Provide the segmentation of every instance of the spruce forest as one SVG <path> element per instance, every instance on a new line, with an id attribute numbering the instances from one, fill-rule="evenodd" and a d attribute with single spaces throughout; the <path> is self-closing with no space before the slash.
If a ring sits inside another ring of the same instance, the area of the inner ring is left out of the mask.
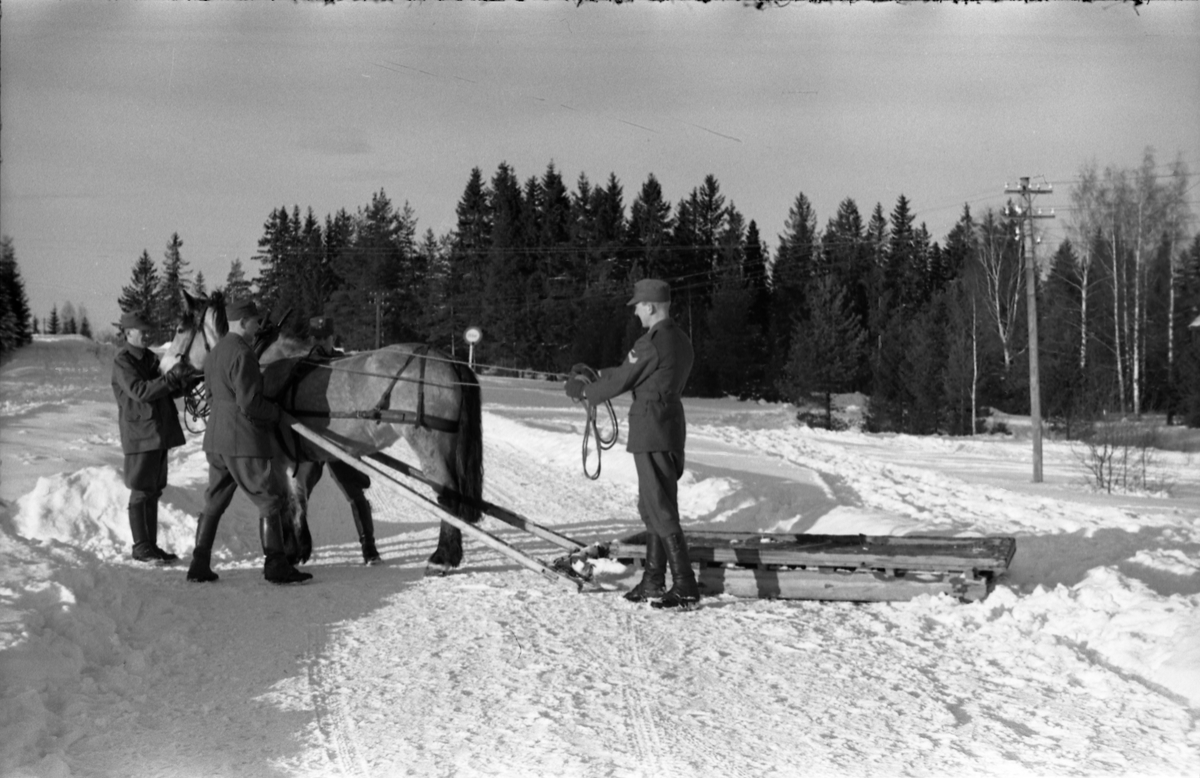
<path id="1" fill-rule="evenodd" d="M 914 218 L 912 205 L 902 194 L 887 212 L 879 203 L 867 213 L 847 197 L 823 225 L 802 191 L 791 204 L 781 233 L 771 236 L 739 210 L 712 174 L 673 205 L 652 173 L 629 200 L 615 174 L 597 184 L 581 173 L 570 190 L 555 165 L 523 181 L 503 162 L 489 178 L 473 168 L 456 207 L 457 226 L 443 235 L 417 231 L 417 215 L 407 203 L 397 206 L 381 188 L 364 206 L 319 217 L 309 208 L 281 206 L 266 216 L 252 278 L 236 259 L 225 284 L 227 294 L 253 293 L 277 317 L 291 310 L 284 328 L 302 336 L 311 315 L 333 316 L 342 346 L 352 350 L 421 341 L 465 360 L 464 329 L 476 325 L 485 333 L 473 356 L 481 371 L 560 375 L 578 362 L 602 368 L 621 363 L 641 328 L 626 305 L 634 280 L 665 278 L 672 286 L 672 315 L 692 338 L 697 357 L 687 394 L 813 402 L 830 411 L 834 394 L 858 391 L 869 398 L 868 430 L 970 435 L 990 407 L 1019 415 L 1030 411 L 1026 261 L 1035 260 L 1042 413 L 1052 428 L 1070 429 L 1110 413 L 1125 416 L 1152 412 L 1200 426 L 1200 337 L 1190 325 L 1200 314 L 1200 237 L 1192 234 L 1188 171 L 1182 160 L 1160 165 L 1149 148 L 1140 166 L 1128 169 L 1085 164 L 1064 188 L 1071 206 L 1055 215 L 1067 237 L 1051 247 L 1015 197 L 1004 207 L 973 212 L 965 203 L 958 221 L 940 243 Z M 171 236 L 162 275 L 144 252 L 120 301 L 162 323 L 173 321 L 187 277 L 178 235 Z"/>

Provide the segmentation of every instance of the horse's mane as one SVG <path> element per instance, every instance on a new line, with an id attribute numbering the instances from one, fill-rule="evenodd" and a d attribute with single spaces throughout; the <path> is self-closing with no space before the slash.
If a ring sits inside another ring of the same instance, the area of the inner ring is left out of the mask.
<path id="1" fill-rule="evenodd" d="M 311 337 L 300 337 L 291 333 L 283 332 L 267 347 L 260 359 L 263 365 L 281 360 L 308 356 L 312 351 L 315 339 Z"/>
<path id="2" fill-rule="evenodd" d="M 214 322 L 218 336 L 222 337 L 228 333 L 229 326 L 225 310 L 226 306 L 224 291 L 221 289 L 216 289 L 210 293 L 208 301 L 208 306 L 212 308 L 214 312 Z"/>

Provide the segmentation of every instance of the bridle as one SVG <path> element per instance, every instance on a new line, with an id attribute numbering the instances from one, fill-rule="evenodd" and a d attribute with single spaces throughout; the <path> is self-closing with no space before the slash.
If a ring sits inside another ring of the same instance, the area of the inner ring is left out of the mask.
<path id="1" fill-rule="evenodd" d="M 189 388 L 183 396 L 185 414 L 184 421 L 185 427 L 194 434 L 204 430 L 193 429 L 188 421 L 189 417 L 193 420 L 203 419 L 207 421 L 210 411 L 210 403 L 207 388 L 202 380 Z M 207 306 L 198 318 L 199 324 L 193 326 L 185 345 L 177 355 L 180 361 L 192 368 L 197 369 L 191 363 L 189 355 L 198 332 L 203 341 L 206 356 L 211 351 L 212 347 L 208 340 L 205 328 L 205 319 L 208 310 Z"/>

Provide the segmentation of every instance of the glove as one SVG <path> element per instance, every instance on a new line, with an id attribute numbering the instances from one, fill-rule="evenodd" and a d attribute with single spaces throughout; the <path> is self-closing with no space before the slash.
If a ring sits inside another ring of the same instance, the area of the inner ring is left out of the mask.
<path id="1" fill-rule="evenodd" d="M 598 373 L 585 363 L 576 363 L 571 369 L 571 377 L 583 377 L 588 383 L 596 381 L 599 377 Z"/>
<path id="2" fill-rule="evenodd" d="M 164 377 L 169 387 L 174 391 L 178 391 L 184 388 L 190 378 L 197 374 L 187 363 L 180 361 L 173 366 Z"/>
<path id="3" fill-rule="evenodd" d="M 567 396 L 576 401 L 582 401 L 584 398 L 584 392 L 585 382 L 577 377 L 572 377 L 566 381 L 564 388 Z"/>

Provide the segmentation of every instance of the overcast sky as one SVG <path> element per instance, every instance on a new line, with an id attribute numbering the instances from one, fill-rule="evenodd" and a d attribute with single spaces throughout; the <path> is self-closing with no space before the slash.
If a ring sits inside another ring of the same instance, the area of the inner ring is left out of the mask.
<path id="1" fill-rule="evenodd" d="M 803 191 L 815 205 L 821 227 L 848 196 L 866 216 L 878 201 L 888 214 L 901 193 L 940 242 L 968 201 L 974 212 L 1004 204 L 1004 184 L 1026 175 L 1055 186 L 1037 205 L 1060 208 L 1046 238 L 1055 246 L 1067 224 L 1067 192 L 1083 162 L 1134 167 L 1150 145 L 1164 168 L 1180 154 L 1193 172 L 1200 171 L 1200 2 L 999 4 L 798 4 L 759 11 L 731 3 L 452 3 L 68 2 L 5 0 L 0 21 L 0 232 L 12 238 L 32 308 L 40 318 L 65 302 L 85 306 L 95 330 L 117 319 L 119 293 L 143 249 L 160 263 L 171 233 L 180 233 L 184 257 L 212 286 L 223 283 L 234 258 L 256 273 L 251 257 L 272 208 L 311 207 L 320 219 L 342 207 L 353 212 L 382 188 L 396 204 L 411 203 L 421 230 L 447 231 L 472 167 L 490 176 L 506 160 L 522 181 L 554 163 L 572 190 L 580 172 L 597 184 L 615 172 L 630 204 L 651 172 L 675 203 L 710 174 L 774 248 L 795 195 Z"/>

